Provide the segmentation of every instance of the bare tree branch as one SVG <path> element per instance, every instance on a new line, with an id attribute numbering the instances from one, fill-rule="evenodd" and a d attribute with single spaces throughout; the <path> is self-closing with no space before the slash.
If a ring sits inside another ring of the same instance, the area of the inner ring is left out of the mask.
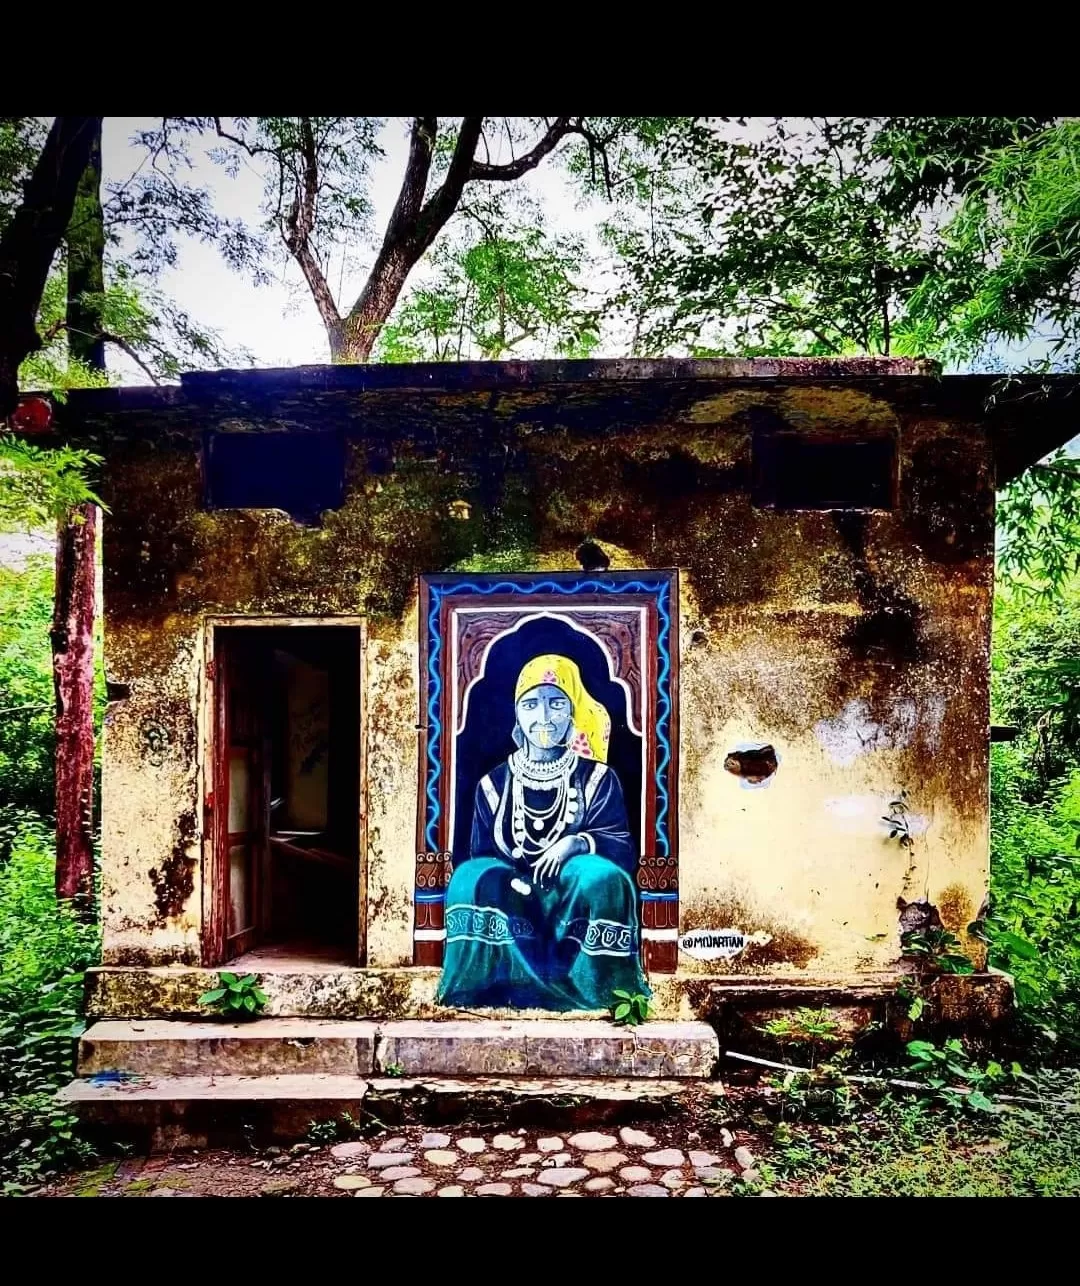
<path id="1" fill-rule="evenodd" d="M 477 181 L 511 181 L 519 178 L 536 167 L 564 138 L 571 134 L 577 134 L 588 137 L 580 121 L 575 125 L 568 116 L 556 119 L 536 145 L 527 152 L 507 163 L 494 165 L 473 160 L 467 179 Z"/>

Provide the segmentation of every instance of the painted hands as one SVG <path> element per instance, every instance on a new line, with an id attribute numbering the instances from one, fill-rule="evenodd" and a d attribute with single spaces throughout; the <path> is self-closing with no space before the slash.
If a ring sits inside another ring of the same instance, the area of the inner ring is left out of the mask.
<path id="1" fill-rule="evenodd" d="M 588 844 L 579 834 L 564 837 L 554 843 L 532 866 L 534 879 L 542 885 L 548 879 L 553 880 L 557 878 L 563 862 L 574 856 L 588 852 Z"/>

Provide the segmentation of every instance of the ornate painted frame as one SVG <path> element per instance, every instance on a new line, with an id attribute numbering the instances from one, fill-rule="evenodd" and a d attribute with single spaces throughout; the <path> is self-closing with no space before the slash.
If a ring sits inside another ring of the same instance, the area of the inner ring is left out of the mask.
<path id="1" fill-rule="evenodd" d="M 591 626 L 607 628 L 620 659 L 629 646 L 637 645 L 639 664 L 619 659 L 620 671 L 611 675 L 631 695 L 630 710 L 638 713 L 644 749 L 642 784 L 642 845 L 637 874 L 641 913 L 643 964 L 649 972 L 670 973 L 676 969 L 678 929 L 678 572 L 673 570 L 618 572 L 423 575 L 420 579 L 420 707 L 418 720 L 420 772 L 418 799 L 413 962 L 419 965 L 441 966 L 445 938 L 444 901 L 451 868 L 454 720 L 463 718 L 471 685 L 481 677 L 490 643 L 530 619 L 552 615 L 587 633 L 573 618 L 591 611 Z M 519 617 L 518 624 L 491 633 L 491 619 L 503 624 Z M 463 671 L 467 677 L 459 711 L 457 681 Z M 447 668 L 457 665 L 452 682 Z"/>

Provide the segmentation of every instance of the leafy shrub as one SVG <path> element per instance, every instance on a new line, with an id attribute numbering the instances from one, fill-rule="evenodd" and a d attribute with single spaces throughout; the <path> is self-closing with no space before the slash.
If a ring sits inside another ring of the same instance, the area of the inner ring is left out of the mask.
<path id="1" fill-rule="evenodd" d="M 649 998 L 641 993 L 631 993 L 617 988 L 613 993 L 612 1020 L 616 1025 L 636 1026 L 646 1021 L 649 1015 Z"/>
<path id="2" fill-rule="evenodd" d="M 257 1017 L 267 1003 L 267 995 L 259 988 L 259 975 L 251 974 L 240 977 L 231 972 L 225 971 L 218 974 L 217 985 L 199 997 L 198 1004 L 222 1017 L 237 1020 L 247 1020 Z"/>
<path id="3" fill-rule="evenodd" d="M 50 814 L 53 808 L 54 702 L 51 653 L 49 635 L 52 619 L 53 570 L 50 559 L 33 555 L 22 572 L 0 567 L 0 712 L 0 812 Z M 7 835 L 0 833 L 0 859 L 9 850 L 13 835 L 9 826 Z"/>
<path id="4" fill-rule="evenodd" d="M 80 1034 L 84 970 L 99 958 L 98 928 L 81 922 L 69 907 L 57 904 L 54 892 L 54 853 L 50 832 L 42 823 L 24 822 L 15 836 L 8 859 L 0 867 L 0 1151 L 0 1181 L 8 1192 L 86 1156 L 89 1150 L 76 1134 L 74 1118 L 54 1105 L 53 1092 L 74 1075 L 75 1038 Z"/>
<path id="5" fill-rule="evenodd" d="M 991 911 L 979 930 L 988 942 L 990 964 L 1009 973 L 1015 981 L 1017 1002 L 1033 1036 L 1063 1059 L 1080 1053 L 1080 583 L 1065 588 L 1061 599 L 1049 605 L 1000 594 L 996 606 L 993 696 L 995 715 L 1019 728 L 1016 741 L 991 748 Z"/>

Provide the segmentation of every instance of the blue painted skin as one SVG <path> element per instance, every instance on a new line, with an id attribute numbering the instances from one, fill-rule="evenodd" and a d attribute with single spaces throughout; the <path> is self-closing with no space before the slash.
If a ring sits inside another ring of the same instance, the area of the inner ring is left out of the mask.
<path id="1" fill-rule="evenodd" d="M 637 861 L 617 774 L 597 762 L 577 757 L 570 782 L 583 806 L 560 837 L 529 867 L 504 856 L 513 849 L 510 810 L 504 805 L 512 785 L 509 766 L 502 762 L 487 777 L 503 806 L 496 811 L 481 785 L 476 792 L 470 857 L 453 872 L 446 898 L 447 945 L 439 994 L 441 1003 L 464 1007 L 520 1007 L 561 1011 L 608 1009 L 615 990 L 650 994 L 640 967 L 637 897 L 632 874 Z M 518 733 L 533 762 L 549 761 L 563 755 L 572 724 L 573 704 L 560 687 L 546 683 L 525 692 L 515 705 Z M 526 804 L 534 808 L 548 803 L 542 793 L 525 788 Z"/>

